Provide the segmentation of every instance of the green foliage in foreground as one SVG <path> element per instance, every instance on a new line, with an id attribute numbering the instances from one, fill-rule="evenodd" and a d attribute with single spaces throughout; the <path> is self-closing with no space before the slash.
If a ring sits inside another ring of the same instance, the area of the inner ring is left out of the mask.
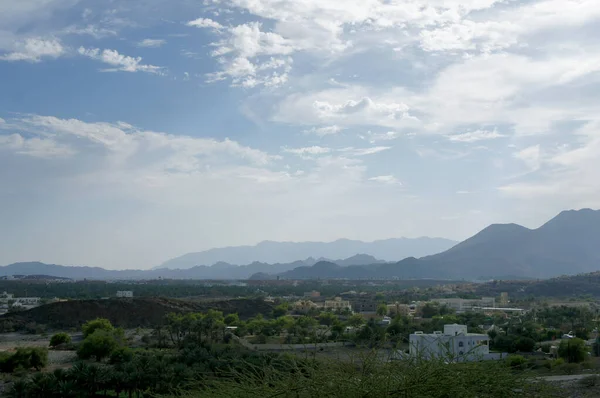
<path id="1" fill-rule="evenodd" d="M 30 348 L 18 348 L 15 353 L 11 354 L 4 352 L 0 354 L 0 371 L 6 373 L 11 373 L 18 369 L 27 370 L 31 369 L 40 370 L 46 366 L 48 362 L 48 351 L 46 348 L 38 347 L 34 347 Z"/>
<path id="2" fill-rule="evenodd" d="M 292 370 L 280 370 L 275 367 L 255 367 L 249 373 L 232 372 L 225 377 L 209 382 L 203 389 L 184 395 L 188 397 L 225 398 L 281 397 L 298 398 L 337 397 L 344 398 L 373 397 L 434 398 L 457 397 L 466 398 L 551 397 L 552 389 L 542 383 L 533 383 L 526 378 L 527 373 L 514 371 L 504 362 L 490 362 L 447 364 L 442 361 L 407 360 L 390 362 L 383 362 L 374 355 L 355 361 L 345 362 L 315 361 L 309 366 L 299 367 Z"/>

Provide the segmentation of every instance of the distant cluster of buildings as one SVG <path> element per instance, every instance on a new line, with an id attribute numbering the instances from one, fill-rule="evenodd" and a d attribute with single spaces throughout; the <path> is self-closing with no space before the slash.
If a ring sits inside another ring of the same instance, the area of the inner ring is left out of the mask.
<path id="1" fill-rule="evenodd" d="M 320 292 L 316 291 L 309 292 L 305 292 L 301 298 L 293 303 L 293 310 L 298 313 L 306 313 L 312 310 L 321 310 L 337 312 L 342 312 L 346 310 L 367 315 L 376 313 L 382 302 L 376 299 L 375 294 L 359 293 L 352 291 L 341 293 L 339 297 L 328 299 L 321 296 Z M 420 315 L 422 308 L 429 303 L 433 303 L 441 306 L 445 306 L 457 313 L 461 313 L 469 311 L 479 311 L 487 313 L 496 313 L 500 312 L 511 313 L 522 313 L 524 309 L 503 307 L 508 303 L 508 295 L 504 292 L 500 297 L 500 302 L 503 306 L 497 306 L 495 297 L 483 297 L 475 299 L 451 298 L 438 298 L 427 301 L 414 302 L 409 304 L 397 303 L 387 304 L 387 311 L 386 315 L 393 316 L 398 315 L 411 316 L 415 317 Z"/>
<path id="2" fill-rule="evenodd" d="M 19 310 L 25 310 L 29 309 L 34 308 L 40 305 L 41 298 L 37 297 L 14 297 L 14 294 L 3 292 L 0 296 L 0 314 L 4 314 L 8 312 L 12 309 Z"/>

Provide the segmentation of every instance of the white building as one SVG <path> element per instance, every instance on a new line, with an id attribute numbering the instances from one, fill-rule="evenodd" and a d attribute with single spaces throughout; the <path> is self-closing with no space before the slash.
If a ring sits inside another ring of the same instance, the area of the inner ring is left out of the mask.
<path id="1" fill-rule="evenodd" d="M 442 358 L 451 361 L 486 359 L 489 355 L 489 336 L 486 334 L 467 333 L 467 325 L 451 324 L 453 325 L 444 325 L 444 332 L 438 331 L 431 334 L 425 334 L 422 332 L 416 332 L 409 337 L 409 354 L 412 356 L 421 356 L 427 358 Z"/>
<path id="2" fill-rule="evenodd" d="M 133 291 L 117 291 L 116 296 L 116 297 L 123 298 L 133 298 Z"/>

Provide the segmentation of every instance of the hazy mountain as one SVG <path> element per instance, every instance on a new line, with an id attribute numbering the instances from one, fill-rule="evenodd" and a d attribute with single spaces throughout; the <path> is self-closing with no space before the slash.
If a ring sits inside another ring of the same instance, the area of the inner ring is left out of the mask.
<path id="1" fill-rule="evenodd" d="M 29 262 L 15 263 L 0 268 L 0 276 L 17 275 L 45 275 L 53 277 L 60 277 L 74 279 L 95 279 L 99 280 L 118 279 L 155 279 L 159 278 L 182 279 L 246 279 L 255 274 L 271 275 L 288 271 L 301 267 L 309 267 L 319 263 L 324 263 L 323 259 L 317 260 L 309 256 L 306 260 L 280 264 L 272 264 L 256 262 L 246 265 L 238 266 L 223 262 L 218 262 L 211 266 L 199 266 L 188 269 L 183 269 L 125 270 L 108 270 L 96 267 L 66 266 L 36 262 Z M 362 261 L 381 263 L 382 261 L 370 256 L 361 254 L 345 259 L 337 260 L 330 262 L 343 266 L 360 263 Z"/>
<path id="2" fill-rule="evenodd" d="M 600 270 L 600 211 L 584 209 L 577 211 L 564 211 L 537 229 L 530 229 L 514 224 L 497 224 L 489 226 L 472 237 L 439 254 L 423 257 L 419 259 L 412 257 L 393 263 L 320 269 L 312 267 L 304 267 L 279 274 L 282 278 L 342 278 L 346 279 L 361 278 L 457 278 L 470 280 L 499 278 L 503 275 L 510 275 L 516 278 L 543 278 L 567 274 L 575 274 Z"/>
<path id="3" fill-rule="evenodd" d="M 347 258 L 362 253 L 387 261 L 396 261 L 411 256 L 419 257 L 439 253 L 453 246 L 457 243 L 448 239 L 423 237 L 414 239 L 406 238 L 390 239 L 371 242 L 366 242 L 344 239 L 326 243 L 322 242 L 279 242 L 265 241 L 253 246 L 241 246 L 211 249 L 206 251 L 187 254 L 167 261 L 156 268 L 185 269 L 201 265 L 209 265 L 221 261 L 233 264 L 247 264 L 253 261 L 257 261 L 265 263 L 289 263 L 301 258 L 311 257 L 329 259 Z"/>

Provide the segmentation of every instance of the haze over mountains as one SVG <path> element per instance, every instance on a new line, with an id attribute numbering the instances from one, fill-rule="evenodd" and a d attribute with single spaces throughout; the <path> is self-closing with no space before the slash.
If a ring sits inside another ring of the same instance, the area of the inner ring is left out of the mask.
<path id="1" fill-rule="evenodd" d="M 344 267 L 328 262 L 320 262 L 311 267 L 302 267 L 276 275 L 282 278 L 347 278 L 351 279 L 366 278 L 397 278 L 404 279 L 423 278 L 466 279 L 470 280 L 498 278 L 544 278 L 568 274 L 575 274 L 600 270 L 600 211 L 587 209 L 576 211 L 564 211 L 537 229 L 529 229 L 516 224 L 497 224 L 491 225 L 472 237 L 441 253 L 420 258 L 411 257 L 392 264 L 380 264 L 361 266 Z M 254 274 L 253 278 L 265 277 Z"/>
<path id="2" fill-rule="evenodd" d="M 304 279 L 329 278 L 355 279 L 386 278 L 413 279 L 425 278 L 446 279 L 468 279 L 544 278 L 568 274 L 591 272 L 600 270 L 600 210 L 583 209 L 578 211 L 564 211 L 537 229 L 529 229 L 516 224 L 497 224 L 491 225 L 470 238 L 439 253 L 418 258 L 411 256 L 397 262 L 384 262 L 380 257 L 366 254 L 352 255 L 342 260 L 330 260 L 306 256 L 304 260 L 277 263 L 255 262 L 241 266 L 222 261 L 216 262 L 211 266 L 200 265 L 184 269 L 159 268 L 147 271 L 139 270 L 116 271 L 87 267 L 68 267 L 38 263 L 18 263 L 0 268 L 0 275 L 45 275 L 83 279 L 148 279 L 159 278 L 216 279 L 271 279 L 275 278 Z M 368 243 L 344 240 L 328 243 L 287 243 L 265 242 L 256 246 L 218 249 L 197 253 L 192 253 L 172 260 L 162 265 L 173 267 L 177 264 L 188 265 L 195 263 L 198 258 L 209 259 L 216 254 L 228 255 L 230 260 L 243 254 L 270 256 L 274 258 L 297 254 L 308 248 L 336 253 L 365 245 L 382 253 L 392 253 L 393 240 L 404 250 L 408 247 L 400 245 L 412 240 L 401 239 Z M 416 244 L 415 250 L 422 250 L 424 246 L 417 243 L 433 242 L 443 245 L 449 241 L 424 238 L 411 241 Z M 272 253 L 267 252 L 269 247 L 274 249 Z"/>
<path id="3" fill-rule="evenodd" d="M 458 242 L 441 238 L 419 237 L 421 238 L 397 238 L 367 242 L 345 239 L 341 239 L 331 242 L 282 242 L 264 241 L 254 246 L 244 246 L 217 248 L 195 253 L 189 253 L 165 262 L 157 268 L 186 269 L 202 265 L 210 265 L 221 262 L 237 265 L 247 264 L 254 261 L 266 263 L 287 263 L 308 258 L 344 259 L 362 253 L 387 261 L 397 261 L 410 256 L 420 257 L 441 252 L 453 246 Z"/>
<path id="4" fill-rule="evenodd" d="M 353 266 L 365 264 L 379 264 L 385 262 L 368 255 L 359 254 L 346 259 L 332 260 L 310 258 L 289 263 L 280 263 L 272 264 L 256 262 L 246 265 L 238 266 L 223 262 L 218 262 L 211 266 L 198 266 L 187 269 L 173 269 L 164 268 L 149 270 L 108 270 L 98 267 L 66 266 L 36 262 L 24 262 L 11 264 L 0 268 L 0 276 L 19 275 L 43 275 L 53 277 L 69 278 L 78 280 L 85 279 L 107 280 L 124 279 L 134 280 L 163 278 L 180 279 L 247 279 L 254 274 L 261 273 L 266 275 L 289 271 L 301 267 L 311 266 L 320 261 L 330 261 L 341 266 Z"/>

